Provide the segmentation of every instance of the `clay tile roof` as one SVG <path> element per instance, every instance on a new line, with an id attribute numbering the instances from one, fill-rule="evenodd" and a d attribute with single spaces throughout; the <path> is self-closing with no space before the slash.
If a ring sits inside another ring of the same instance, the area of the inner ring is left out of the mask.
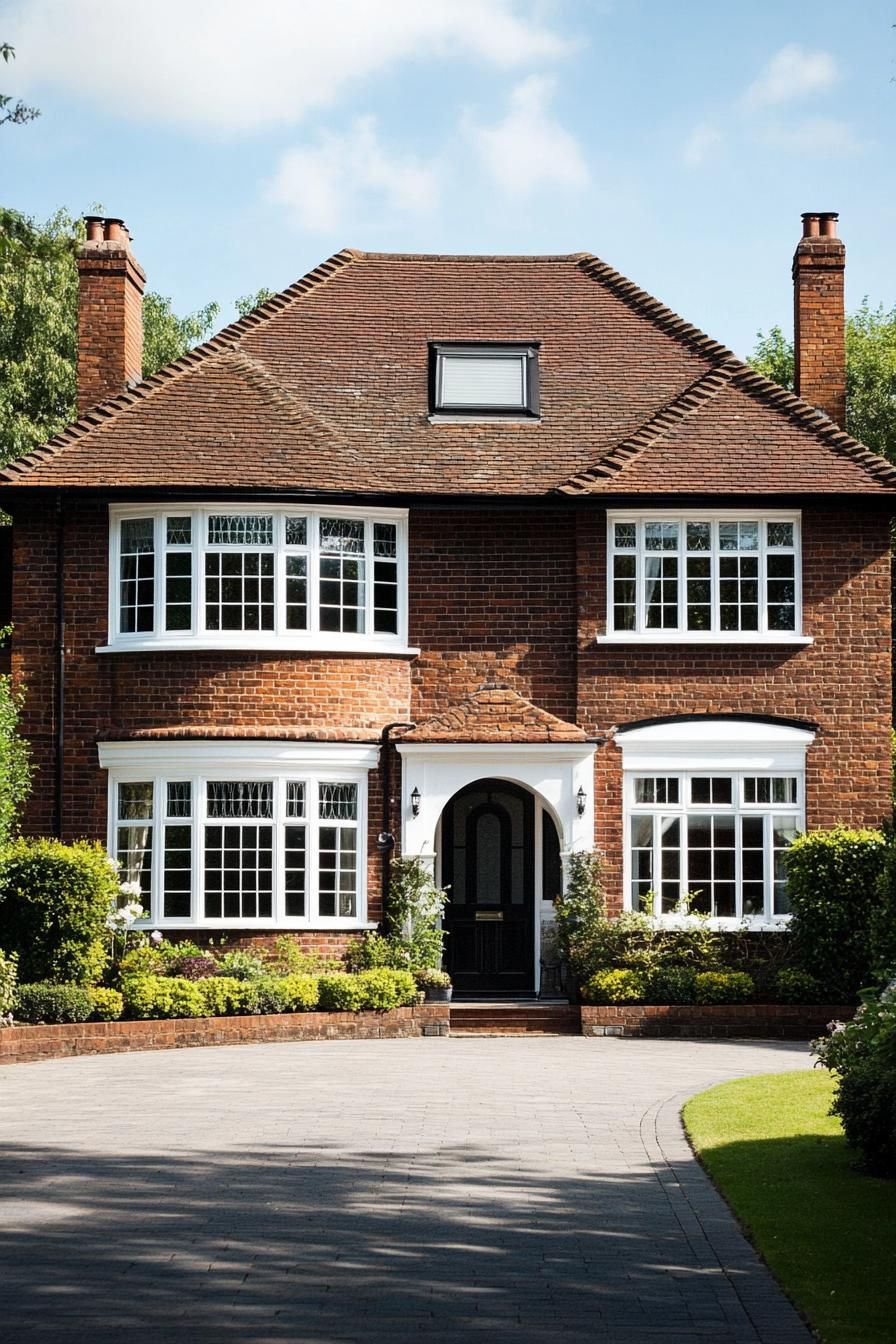
<path id="1" fill-rule="evenodd" d="M 486 684 L 449 710 L 425 721 L 399 737 L 404 742 L 584 743 L 593 740 L 577 725 L 565 721 L 534 705 L 514 690 L 502 685 Z"/>
<path id="2" fill-rule="evenodd" d="M 569 496 L 637 492 L 805 492 L 888 493 L 896 489 L 896 469 L 866 450 L 819 412 L 752 371 L 730 352 L 597 258 L 585 253 L 563 256 L 499 257 L 367 253 L 344 248 L 273 299 L 124 394 L 103 403 L 38 450 L 0 470 L 0 488 L 7 500 L 13 487 L 236 489 L 331 494 Z M 428 346 L 435 341 L 539 343 L 540 419 L 431 422 L 428 405 Z"/>

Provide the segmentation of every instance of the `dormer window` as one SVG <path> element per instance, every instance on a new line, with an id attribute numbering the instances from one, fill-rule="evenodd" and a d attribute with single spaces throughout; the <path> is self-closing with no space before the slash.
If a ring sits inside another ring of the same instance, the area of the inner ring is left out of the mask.
<path id="1" fill-rule="evenodd" d="M 537 346 L 497 344 L 454 345 L 440 343 L 432 346 L 430 354 L 430 409 L 437 416 L 462 416 L 537 417 L 539 413 L 538 362 Z"/>

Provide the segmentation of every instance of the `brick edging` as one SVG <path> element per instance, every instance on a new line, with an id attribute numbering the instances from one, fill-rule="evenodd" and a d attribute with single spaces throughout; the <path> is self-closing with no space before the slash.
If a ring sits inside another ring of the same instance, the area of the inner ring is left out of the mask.
<path id="1" fill-rule="evenodd" d="M 851 1019 L 856 1010 L 854 1005 L 743 1004 L 735 1005 L 635 1005 L 581 1006 L 582 1035 L 587 1036 L 624 1036 L 628 1037 L 693 1036 L 805 1039 L 822 1035 L 832 1019 Z"/>
<path id="2" fill-rule="evenodd" d="M 306 1040 L 383 1039 L 449 1035 L 449 1004 L 425 1004 L 383 1012 L 319 1012 L 185 1019 L 170 1019 L 8 1027 L 0 1030 L 0 1065 L 85 1055 L 206 1046 Z"/>

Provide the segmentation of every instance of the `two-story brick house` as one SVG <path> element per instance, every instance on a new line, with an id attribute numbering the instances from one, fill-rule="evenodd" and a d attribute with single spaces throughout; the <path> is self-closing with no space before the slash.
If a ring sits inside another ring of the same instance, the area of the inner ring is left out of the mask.
<path id="1" fill-rule="evenodd" d="M 143 889 L 153 927 L 244 940 L 288 930 L 336 946 L 381 918 L 386 834 L 404 853 L 425 855 L 448 888 L 449 963 L 459 990 L 527 993 L 537 988 L 541 928 L 562 880 L 562 854 L 596 845 L 604 852 L 610 901 L 668 917 L 685 893 L 720 922 L 770 926 L 787 919 L 780 854 L 801 827 L 880 821 L 890 810 L 890 526 L 896 471 L 844 434 L 843 253 L 834 215 L 807 215 L 794 261 L 799 399 L 779 389 L 593 256 L 463 257 L 339 253 L 290 288 L 159 374 L 140 382 L 142 274 L 120 221 L 91 219 L 80 257 L 79 422 L 1 475 L 0 502 L 14 517 L 14 670 L 29 686 L 25 724 L 39 772 L 25 825 L 32 832 L 103 838 Z"/>

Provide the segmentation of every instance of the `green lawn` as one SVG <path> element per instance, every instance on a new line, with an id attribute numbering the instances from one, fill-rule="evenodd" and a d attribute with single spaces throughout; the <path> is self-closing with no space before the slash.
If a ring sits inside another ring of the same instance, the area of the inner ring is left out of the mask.
<path id="1" fill-rule="evenodd" d="M 829 1073 L 819 1070 L 749 1078 L 713 1088 L 688 1102 L 683 1113 L 686 1128 L 698 1155 L 780 1283 L 826 1344 L 892 1344 L 896 1337 L 896 1183 L 863 1175 L 851 1168 L 856 1156 L 843 1139 L 839 1120 L 828 1115 L 833 1087 Z"/>

